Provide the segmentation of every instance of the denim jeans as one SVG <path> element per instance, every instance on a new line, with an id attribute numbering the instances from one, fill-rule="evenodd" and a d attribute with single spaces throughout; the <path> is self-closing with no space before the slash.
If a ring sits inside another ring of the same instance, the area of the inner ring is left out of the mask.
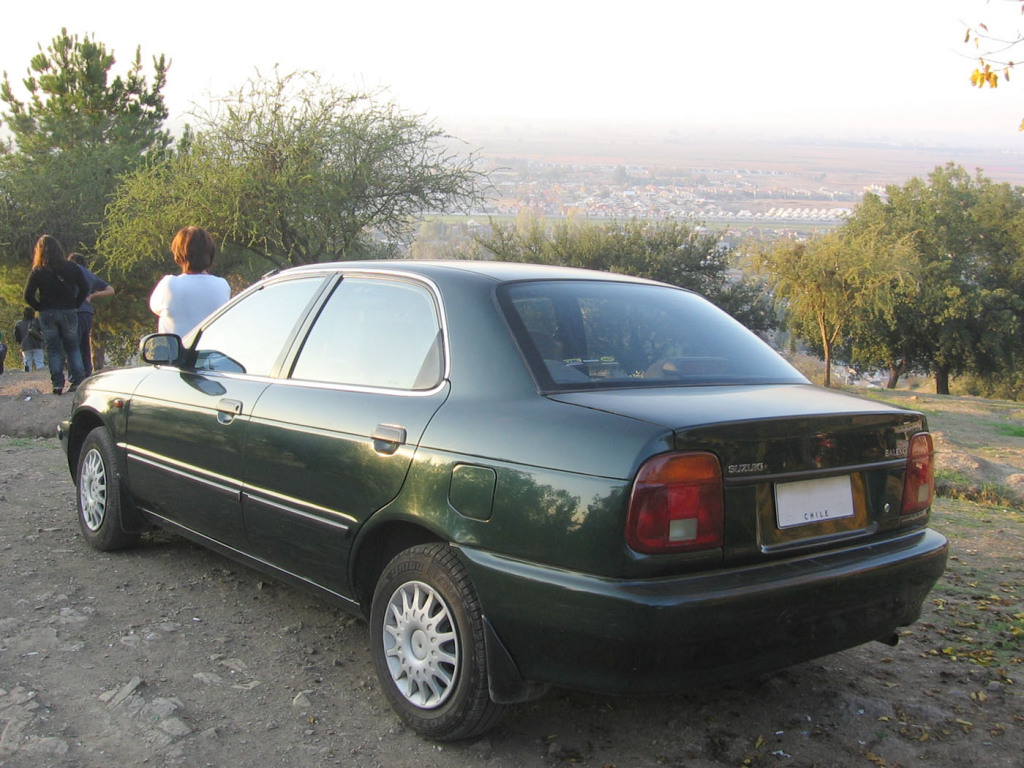
<path id="1" fill-rule="evenodd" d="M 41 347 L 37 349 L 27 350 L 22 351 L 23 364 L 26 371 L 35 370 L 42 370 L 44 366 L 43 351 Z"/>
<path id="2" fill-rule="evenodd" d="M 90 376 L 93 372 L 92 367 L 91 332 L 93 319 L 93 313 L 79 311 L 77 316 L 80 353 L 84 372 L 86 377 Z"/>
<path id="3" fill-rule="evenodd" d="M 66 354 L 71 383 L 76 386 L 86 379 L 80 352 L 76 309 L 52 309 L 39 312 L 40 325 L 44 338 L 53 389 L 62 391 L 64 386 L 63 358 Z"/>

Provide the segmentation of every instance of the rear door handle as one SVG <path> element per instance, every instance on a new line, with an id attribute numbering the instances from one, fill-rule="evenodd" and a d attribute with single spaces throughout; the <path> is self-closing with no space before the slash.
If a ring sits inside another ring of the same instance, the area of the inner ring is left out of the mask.
<path id="1" fill-rule="evenodd" d="M 405 428 L 397 425 L 382 424 L 378 424 L 375 428 L 371 436 L 373 441 L 374 450 L 378 453 L 386 455 L 392 455 L 399 449 L 401 445 L 405 444 L 407 439 L 407 432 Z"/>

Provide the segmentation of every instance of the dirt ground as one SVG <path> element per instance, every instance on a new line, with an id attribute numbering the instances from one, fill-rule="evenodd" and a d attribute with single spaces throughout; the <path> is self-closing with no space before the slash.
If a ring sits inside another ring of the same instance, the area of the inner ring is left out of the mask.
<path id="1" fill-rule="evenodd" d="M 0 376 L 0 731 L 0 766 L 102 768 L 117 766 L 371 766 L 440 768 L 557 766 L 717 768 L 721 766 L 1024 766 L 1024 702 L 1021 695 L 1024 624 L 1024 517 L 1013 505 L 983 506 L 964 500 L 940 499 L 932 523 L 953 541 L 951 566 L 928 601 L 921 622 L 905 630 L 897 648 L 871 644 L 770 675 L 664 697 L 617 698 L 554 690 L 541 700 L 517 707 L 497 730 L 473 742 L 440 746 L 405 730 L 385 703 L 373 674 L 365 624 L 312 597 L 170 535 L 148 536 L 136 550 L 104 554 L 88 548 L 78 532 L 73 487 L 53 430 L 72 400 L 50 395 L 47 377 L 16 372 Z M 1013 475 L 1024 473 L 1023 408 L 963 401 L 962 411 L 926 397 L 906 396 L 930 415 L 950 477 L 974 471 L 986 486 L 1014 487 Z"/>

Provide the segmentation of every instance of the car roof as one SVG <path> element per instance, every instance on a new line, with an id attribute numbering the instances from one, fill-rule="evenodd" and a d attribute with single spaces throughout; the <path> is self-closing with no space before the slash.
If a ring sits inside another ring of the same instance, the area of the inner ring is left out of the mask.
<path id="1" fill-rule="evenodd" d="M 474 260 L 370 260 L 366 261 L 344 261 L 313 264 L 289 269 L 279 274 L 296 274 L 309 271 L 335 271 L 356 272 L 365 271 L 401 273 L 431 278 L 454 272 L 476 276 L 495 282 L 505 282 L 542 279 L 553 280 L 600 280 L 651 284 L 653 281 L 621 274 L 604 272 L 579 268 L 530 263 Z"/>

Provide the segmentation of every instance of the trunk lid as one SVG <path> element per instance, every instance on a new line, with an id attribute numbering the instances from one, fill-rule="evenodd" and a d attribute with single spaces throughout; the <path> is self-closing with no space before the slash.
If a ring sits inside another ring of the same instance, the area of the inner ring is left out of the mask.
<path id="1" fill-rule="evenodd" d="M 910 437 L 928 429 L 923 414 L 808 385 L 765 385 L 734 387 L 668 388 L 643 390 L 566 393 L 552 397 L 560 401 L 661 425 L 673 431 L 676 450 L 711 451 L 722 465 L 725 489 L 725 559 L 730 562 L 755 561 L 810 549 L 838 546 L 853 538 L 890 536 L 909 525 L 921 525 L 927 513 L 908 519 L 899 515 Z"/>

